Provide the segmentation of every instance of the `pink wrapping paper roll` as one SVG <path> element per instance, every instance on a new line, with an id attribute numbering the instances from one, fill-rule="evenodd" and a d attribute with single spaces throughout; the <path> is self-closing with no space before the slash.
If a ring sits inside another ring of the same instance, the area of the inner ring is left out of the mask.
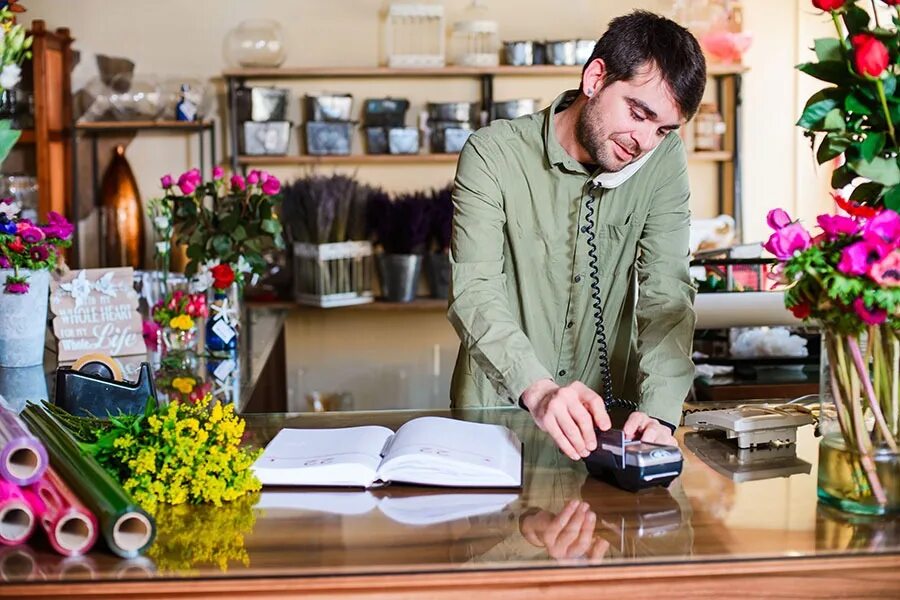
<path id="1" fill-rule="evenodd" d="M 0 476 L 11 482 L 21 486 L 30 484 L 40 479 L 44 471 L 49 464 L 46 451 L 42 443 L 30 433 L 14 412 L 0 405 Z"/>
<path id="2" fill-rule="evenodd" d="M 7 545 L 15 545 L 25 542 L 34 530 L 35 524 L 34 511 L 25 498 L 20 487 L 0 478 L 0 543 Z"/>
<path id="3" fill-rule="evenodd" d="M 96 518 L 81 502 L 54 470 L 50 466 L 39 481 L 23 489 L 24 496 L 32 507 L 54 550 L 65 556 L 74 556 L 88 552 L 96 541 L 98 534 L 98 527 Z"/>

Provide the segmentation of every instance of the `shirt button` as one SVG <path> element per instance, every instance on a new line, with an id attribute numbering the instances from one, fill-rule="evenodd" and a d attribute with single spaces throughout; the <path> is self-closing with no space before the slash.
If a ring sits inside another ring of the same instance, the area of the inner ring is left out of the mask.
<path id="1" fill-rule="evenodd" d="M 558 372 L 558 376 L 562 377 L 566 375 L 567 371 L 565 370 L 561 370 Z"/>
<path id="2" fill-rule="evenodd" d="M 574 326 L 574 322 L 571 321 L 566 324 L 566 328 L 569 329 L 573 327 Z"/>
<path id="3" fill-rule="evenodd" d="M 574 277 L 574 281 L 577 283 L 580 282 L 582 278 L 581 275 L 577 275 Z"/>

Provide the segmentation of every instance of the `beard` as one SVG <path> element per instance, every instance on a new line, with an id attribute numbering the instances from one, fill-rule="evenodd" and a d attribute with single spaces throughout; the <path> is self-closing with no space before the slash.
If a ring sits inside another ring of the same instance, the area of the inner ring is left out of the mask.
<path id="1" fill-rule="evenodd" d="M 593 162 L 605 172 L 617 172 L 635 160 L 636 156 L 630 160 L 622 161 L 612 151 L 610 145 L 615 143 L 607 130 L 602 113 L 599 108 L 599 94 L 587 100 L 576 122 L 576 137 L 578 141 L 591 157 Z M 630 141 L 621 140 L 619 144 L 634 155 L 638 151 Z"/>

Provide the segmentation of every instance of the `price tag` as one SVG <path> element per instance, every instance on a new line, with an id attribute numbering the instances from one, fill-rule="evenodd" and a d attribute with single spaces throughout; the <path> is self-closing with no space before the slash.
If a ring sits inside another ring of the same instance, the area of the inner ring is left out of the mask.
<path id="1" fill-rule="evenodd" d="M 218 320 L 212 327 L 213 332 L 221 338 L 225 344 L 229 343 L 236 335 L 234 329 L 223 320 Z"/>

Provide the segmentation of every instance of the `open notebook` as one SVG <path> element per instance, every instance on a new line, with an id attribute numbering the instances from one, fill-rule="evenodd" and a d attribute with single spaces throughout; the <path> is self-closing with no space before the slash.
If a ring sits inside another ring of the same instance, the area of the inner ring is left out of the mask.
<path id="1" fill-rule="evenodd" d="M 452 487 L 522 487 L 522 446 L 516 435 L 507 428 L 499 425 L 474 423 L 439 417 L 421 417 L 410 421 L 399 428 L 396 433 L 385 427 L 372 426 L 332 429 L 282 429 L 271 441 L 253 467 L 255 473 L 264 486 L 351 486 L 367 488 L 393 482 Z"/>

